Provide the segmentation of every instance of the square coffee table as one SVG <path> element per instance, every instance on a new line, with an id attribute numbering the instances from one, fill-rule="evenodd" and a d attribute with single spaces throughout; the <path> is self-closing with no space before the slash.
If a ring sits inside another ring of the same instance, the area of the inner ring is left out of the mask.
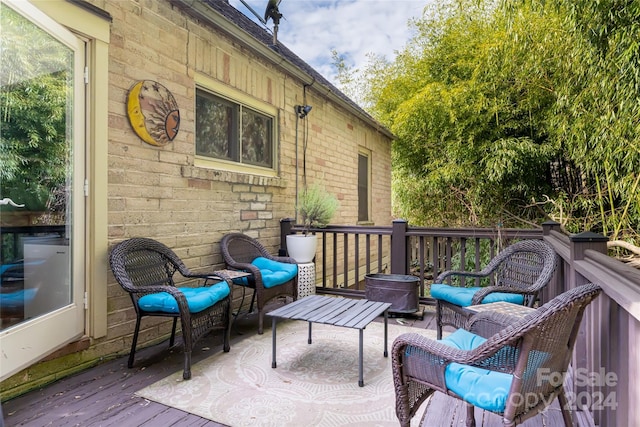
<path id="1" fill-rule="evenodd" d="M 272 368 L 276 368 L 276 326 L 277 318 L 308 321 L 308 344 L 312 344 L 312 324 L 315 323 L 332 325 L 355 329 L 359 329 L 359 386 L 364 387 L 363 374 L 363 331 L 369 323 L 382 314 L 384 315 L 384 357 L 388 357 L 387 343 L 388 335 L 388 310 L 392 303 L 377 302 L 339 297 L 334 297 L 311 295 L 295 301 L 268 313 L 272 318 Z"/>

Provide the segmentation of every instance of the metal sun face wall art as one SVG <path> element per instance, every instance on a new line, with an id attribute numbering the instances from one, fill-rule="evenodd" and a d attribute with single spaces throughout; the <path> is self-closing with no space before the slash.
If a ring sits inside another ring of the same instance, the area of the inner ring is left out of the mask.
<path id="1" fill-rule="evenodd" d="M 174 97 L 166 87 L 157 82 L 149 80 L 142 80 L 135 83 L 129 91 L 127 99 L 127 112 L 130 123 L 134 131 L 141 139 L 149 144 L 157 146 L 164 146 L 175 138 L 178 132 L 180 124 L 180 115 L 177 103 Z"/>

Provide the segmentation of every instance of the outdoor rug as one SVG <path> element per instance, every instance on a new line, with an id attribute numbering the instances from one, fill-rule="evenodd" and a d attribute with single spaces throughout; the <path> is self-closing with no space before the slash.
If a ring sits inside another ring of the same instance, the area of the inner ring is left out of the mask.
<path id="1" fill-rule="evenodd" d="M 434 338 L 436 332 L 398 325 L 394 320 L 389 319 L 388 358 L 383 357 L 384 324 L 372 322 L 364 331 L 364 360 L 363 367 L 364 387 L 358 387 L 358 330 L 313 323 L 313 344 L 307 344 L 308 323 L 300 321 L 279 321 L 277 328 L 277 369 L 272 369 L 272 333 L 266 328 L 264 334 L 248 337 L 233 345 L 229 353 L 219 352 L 192 366 L 192 378 L 185 382 L 180 371 L 137 392 L 138 396 L 233 427 L 249 426 L 378 427 L 399 425 L 395 413 L 395 398 L 391 368 L 391 348 L 394 338 L 403 332 L 417 332 Z M 412 426 L 419 426 L 423 409 L 412 419 Z"/>

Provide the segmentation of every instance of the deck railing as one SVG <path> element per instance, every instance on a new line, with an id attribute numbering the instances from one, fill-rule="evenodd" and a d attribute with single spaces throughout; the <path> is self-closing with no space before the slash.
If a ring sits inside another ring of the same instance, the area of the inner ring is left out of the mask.
<path id="1" fill-rule="evenodd" d="M 378 226 L 329 226 L 325 228 L 312 228 L 311 231 L 318 236 L 319 245 L 316 258 L 317 288 L 318 293 L 361 295 L 365 292 L 364 279 L 367 274 L 383 273 L 398 274 L 411 274 L 420 278 L 420 295 L 423 303 L 431 304 L 428 287 L 434 277 L 443 271 L 454 268 L 475 271 L 479 270 L 503 247 L 513 241 L 525 239 L 542 239 L 543 233 L 541 229 L 521 229 L 439 228 L 411 227 L 405 220 L 396 220 L 390 227 Z M 286 253 L 286 235 L 302 231 L 302 227 L 294 224 L 292 219 L 283 219 L 281 223 L 281 253 Z"/>
<path id="2" fill-rule="evenodd" d="M 389 227 L 347 226 L 334 226 L 311 230 L 320 238 L 316 260 L 316 292 L 361 297 L 365 294 L 364 275 L 374 273 L 413 274 L 420 278 L 420 303 L 433 304 L 428 291 L 431 281 L 442 271 L 452 269 L 478 271 L 503 247 L 516 240 L 527 239 L 543 239 L 553 246 L 561 260 L 553 279 L 541 296 L 542 303 L 571 288 L 590 282 L 599 284 L 603 289 L 603 294 L 589 306 L 585 314 L 572 361 L 573 373 L 570 401 L 578 425 L 619 426 L 640 426 L 640 385 L 636 378 L 640 378 L 640 271 L 607 255 L 607 237 L 589 232 L 568 236 L 562 233 L 558 224 L 553 222 L 545 223 L 541 229 L 443 229 L 411 227 L 404 221 L 395 221 Z M 303 230 L 291 220 L 283 220 L 281 224 L 282 252 L 286 252 L 285 235 Z"/>

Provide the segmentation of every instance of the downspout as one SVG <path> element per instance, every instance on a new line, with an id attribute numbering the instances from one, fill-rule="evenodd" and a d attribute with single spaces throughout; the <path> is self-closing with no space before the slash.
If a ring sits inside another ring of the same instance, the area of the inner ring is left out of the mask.
<path id="1" fill-rule="evenodd" d="M 296 115 L 295 145 L 295 172 L 296 176 L 295 183 L 295 224 L 299 223 L 298 222 L 299 187 L 299 167 L 298 142 L 299 120 L 307 116 L 301 116 L 296 105 L 294 107 L 294 111 Z M 305 131 L 304 141 L 303 158 L 303 185 L 306 190 L 306 141 L 307 135 Z M 308 84 L 303 84 L 303 106 L 307 106 L 306 99 L 306 89 L 314 84 L 316 80 L 313 78 L 312 82 Z"/>

